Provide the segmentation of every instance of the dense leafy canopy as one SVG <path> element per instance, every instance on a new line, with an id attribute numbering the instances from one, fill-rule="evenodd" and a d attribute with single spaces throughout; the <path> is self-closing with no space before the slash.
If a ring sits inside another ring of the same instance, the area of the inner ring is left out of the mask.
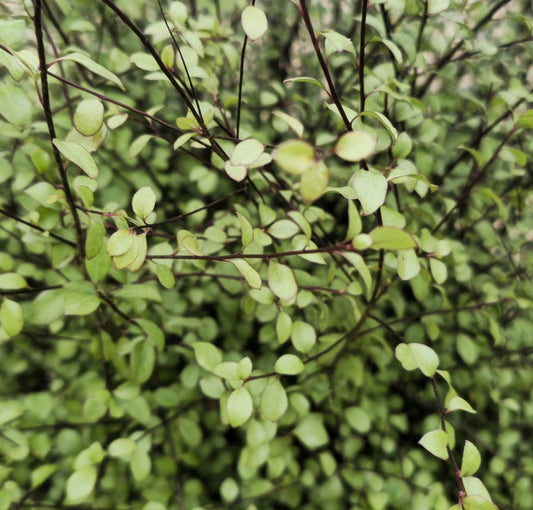
<path id="1" fill-rule="evenodd" d="M 529 0 L 423 0 L 248 2 L 240 1 L 21 0 L 0 5 L 0 368 L 0 510 L 29 508 L 168 509 L 457 509 L 532 508 L 533 451 L 530 438 L 533 417 L 531 325 L 533 320 L 532 26 Z"/>

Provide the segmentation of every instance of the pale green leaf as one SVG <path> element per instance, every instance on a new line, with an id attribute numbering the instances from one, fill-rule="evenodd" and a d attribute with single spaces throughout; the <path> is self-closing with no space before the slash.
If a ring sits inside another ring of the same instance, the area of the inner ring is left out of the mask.
<path id="1" fill-rule="evenodd" d="M 239 219 L 241 230 L 241 238 L 244 249 L 252 242 L 253 238 L 253 228 L 250 223 L 245 216 L 237 212 L 237 215 Z"/>
<path id="2" fill-rule="evenodd" d="M 142 151 L 145 147 L 151 138 L 153 138 L 153 135 L 147 134 L 143 134 L 135 139 L 130 146 L 128 152 L 128 156 L 133 159 L 137 157 Z"/>
<path id="3" fill-rule="evenodd" d="M 238 362 L 228 361 L 227 362 L 223 362 L 214 367 L 212 371 L 214 374 L 223 379 L 230 380 L 236 380 L 240 379 L 238 372 Z"/>
<path id="4" fill-rule="evenodd" d="M 85 136 L 93 136 L 99 131 L 102 126 L 104 117 L 104 107 L 101 101 L 97 99 L 88 99 L 80 102 L 75 111 L 73 120 L 74 126 L 78 132 Z"/>
<path id="5" fill-rule="evenodd" d="M 462 479 L 465 487 L 466 493 L 470 496 L 475 496 L 483 498 L 489 501 L 491 501 L 490 493 L 489 492 L 483 483 L 479 478 L 472 476 L 463 476 Z"/>
<path id="6" fill-rule="evenodd" d="M 261 396 L 261 401 L 260 408 L 262 417 L 267 420 L 274 422 L 280 419 L 286 411 L 288 406 L 288 400 L 286 392 L 281 382 L 277 379 L 272 379 L 264 390 Z"/>
<path id="7" fill-rule="evenodd" d="M 134 477 L 135 481 L 140 482 L 144 480 L 150 473 L 151 469 L 151 461 L 150 457 L 146 451 L 141 448 L 136 448 L 131 455 L 130 460 L 130 468 Z"/>
<path id="8" fill-rule="evenodd" d="M 194 255 L 203 255 L 199 249 L 198 241 L 195 235 L 191 232 L 187 230 L 179 230 L 177 233 L 178 248 L 180 251 L 184 250 Z"/>
<path id="9" fill-rule="evenodd" d="M 431 273 L 436 283 L 440 285 L 440 284 L 444 283 L 447 277 L 447 267 L 442 261 L 435 258 L 430 258 L 430 267 Z"/>
<path id="10" fill-rule="evenodd" d="M 82 169 L 89 177 L 94 179 L 98 177 L 99 173 L 97 165 L 89 152 L 82 146 L 76 143 L 62 140 L 56 138 L 52 141 L 56 147 L 63 156 Z"/>
<path id="11" fill-rule="evenodd" d="M 342 136 L 338 141 L 335 147 L 335 151 L 338 156 L 346 161 L 355 162 L 362 160 L 373 154 L 376 148 L 377 140 L 373 135 L 365 131 L 349 131 Z"/>
<path id="12" fill-rule="evenodd" d="M 226 174 L 233 180 L 237 182 L 241 182 L 247 177 L 248 171 L 247 167 L 243 165 L 233 165 L 230 160 L 225 162 L 224 167 Z"/>
<path id="13" fill-rule="evenodd" d="M 36 488 L 45 482 L 52 474 L 56 472 L 58 468 L 57 464 L 43 464 L 34 469 L 31 474 L 31 485 L 32 489 Z"/>
<path id="14" fill-rule="evenodd" d="M 440 429 L 436 429 L 438 430 L 433 430 L 427 433 L 420 439 L 419 444 L 422 446 L 433 455 L 444 460 L 448 460 L 448 450 L 447 452 L 448 438 L 447 433 Z"/>
<path id="15" fill-rule="evenodd" d="M 96 482 L 97 474 L 97 467 L 93 465 L 89 465 L 78 470 L 71 474 L 67 481 L 66 488 L 66 492 L 67 500 L 72 503 L 78 503 L 87 499 L 93 490 Z"/>
<path id="16" fill-rule="evenodd" d="M 9 337 L 13 337 L 20 333 L 24 324 L 24 318 L 21 306 L 16 302 L 5 297 L 0 308 L 0 324 Z"/>
<path id="17" fill-rule="evenodd" d="M 449 7 L 450 3 L 450 0 L 428 0 L 427 11 L 429 16 L 430 15 L 434 15 L 441 12 L 445 10 Z"/>
<path id="18" fill-rule="evenodd" d="M 0 274 L 0 290 L 12 290 L 25 288 L 27 287 L 27 283 L 24 277 L 17 273 L 12 272 L 8 273 Z"/>
<path id="19" fill-rule="evenodd" d="M 158 71 L 160 70 L 159 66 L 157 62 L 152 55 L 142 52 L 135 52 L 130 57 L 130 61 L 136 66 L 140 69 L 146 71 Z"/>
<path id="20" fill-rule="evenodd" d="M 163 352 L 165 344 L 165 335 L 162 329 L 156 324 L 152 321 L 148 319 L 143 318 L 139 318 L 134 321 L 143 329 L 144 333 L 145 332 L 159 352 Z"/>
<path id="21" fill-rule="evenodd" d="M 323 195 L 327 188 L 329 181 L 329 171 L 324 161 L 316 161 L 301 174 L 300 181 L 300 193 L 305 203 L 312 203 Z"/>
<path id="22" fill-rule="evenodd" d="M 479 451 L 476 446 L 472 443 L 466 439 L 463 453 L 462 462 L 460 471 L 462 477 L 475 475 L 481 464 L 481 456 Z"/>
<path id="23" fill-rule="evenodd" d="M 305 172 L 314 162 L 314 148 L 309 144 L 300 140 L 288 140 L 277 147 L 273 153 L 273 159 L 280 168 L 288 173 L 299 175 Z"/>
<path id="24" fill-rule="evenodd" d="M 391 138 L 393 143 L 395 143 L 398 137 L 398 132 L 387 117 L 383 114 L 379 112 L 375 111 L 365 111 L 360 114 L 362 116 L 369 116 L 377 119 L 388 132 Z"/>
<path id="25" fill-rule="evenodd" d="M 324 90 L 325 90 L 325 85 L 315 78 L 311 77 L 304 76 L 300 76 L 298 77 L 297 77 L 285 79 L 283 83 L 310 83 L 319 87 Z"/>
<path id="26" fill-rule="evenodd" d="M 462 510 L 498 510 L 498 507 L 489 499 L 479 496 L 474 495 L 473 497 L 469 495 L 463 499 L 463 503 Z"/>
<path id="27" fill-rule="evenodd" d="M 447 406 L 447 411 L 449 412 L 457 410 L 461 410 L 465 411 L 469 413 L 476 414 L 476 412 L 468 402 L 464 399 L 458 396 L 453 396 Z"/>
<path id="28" fill-rule="evenodd" d="M 229 422 L 232 427 L 237 427 L 245 423 L 251 417 L 253 410 L 253 402 L 250 394 L 244 385 L 233 391 L 228 398 L 226 406 Z"/>
<path id="29" fill-rule="evenodd" d="M 117 76 L 104 67 L 94 61 L 85 55 L 80 53 L 73 53 L 55 60 L 68 60 L 76 62 L 82 65 L 94 73 L 113 83 L 123 90 L 125 91 L 125 87 Z"/>
<path id="30" fill-rule="evenodd" d="M 264 152 L 264 145 L 256 139 L 251 138 L 238 143 L 234 148 L 230 156 L 230 161 L 233 166 L 248 166 L 255 162 Z"/>
<path id="31" fill-rule="evenodd" d="M 356 192 L 365 216 L 373 213 L 382 206 L 385 201 L 387 192 L 387 179 L 380 173 L 372 169 L 367 171 L 363 170 L 356 171 L 352 181 L 352 185 Z"/>
<path id="32" fill-rule="evenodd" d="M 214 345 L 210 343 L 206 342 L 196 342 L 192 344 L 192 345 L 197 363 L 203 368 L 210 371 L 215 368 L 214 367 L 222 362 L 222 355 L 220 350 Z"/>
<path id="33" fill-rule="evenodd" d="M 311 413 L 304 417 L 298 424 L 294 431 L 295 436 L 299 439 L 301 443 L 309 449 L 314 450 L 326 445 L 329 441 L 329 437 L 322 421 L 322 416 L 314 413 Z"/>
<path id="34" fill-rule="evenodd" d="M 251 287 L 257 289 L 261 289 L 262 285 L 262 279 L 258 272 L 244 259 L 228 259 L 228 262 L 234 265 L 245 279 L 250 286 Z"/>
<path id="35" fill-rule="evenodd" d="M 430 347 L 424 344 L 416 343 L 401 343 L 396 347 L 395 352 L 396 357 L 405 369 L 409 371 L 419 368 L 424 375 L 428 377 L 433 377 L 439 364 L 439 358 L 435 351 Z"/>
<path id="36" fill-rule="evenodd" d="M 410 249 L 406 250 L 400 250 L 398 253 L 398 264 L 397 268 L 398 276 L 403 280 L 409 280 L 415 277 L 420 271 L 420 263 L 414 249 Z"/>
<path id="37" fill-rule="evenodd" d="M 107 241 L 106 250 L 109 256 L 117 256 L 122 255 L 129 251 L 132 246 L 135 234 L 128 229 L 120 229 L 113 233 Z"/>
<path id="38" fill-rule="evenodd" d="M 135 344 L 130 355 L 130 363 L 132 378 L 138 383 L 146 382 L 152 375 L 155 365 L 155 351 L 153 345 L 147 341 L 140 341 Z"/>
<path id="39" fill-rule="evenodd" d="M 373 249 L 398 250 L 408 250 L 416 247 L 416 243 L 413 237 L 408 233 L 400 229 L 394 227 L 380 226 L 371 231 L 369 234 L 373 241 L 372 246 Z"/>
<path id="40" fill-rule="evenodd" d="M 131 439 L 127 438 L 119 438 L 114 440 L 110 443 L 108 448 L 108 452 L 111 457 L 120 457 L 129 456 L 137 447 L 136 442 Z"/>
<path id="41" fill-rule="evenodd" d="M 302 321 L 298 320 L 293 323 L 291 335 L 291 342 L 296 350 L 300 352 L 307 353 L 313 348 L 316 342 L 316 333 L 314 328 L 309 324 Z"/>
<path id="42" fill-rule="evenodd" d="M 156 270 L 156 274 L 158 279 L 162 286 L 166 288 L 166 289 L 170 289 L 174 288 L 175 284 L 175 278 L 172 270 L 168 267 L 162 264 L 157 264 Z"/>
<path id="43" fill-rule="evenodd" d="M 275 363 L 274 368 L 274 372 L 285 375 L 296 375 L 300 373 L 304 370 L 304 365 L 300 358 L 295 355 L 291 354 L 285 354 L 278 358 Z"/>
<path id="44" fill-rule="evenodd" d="M 277 221 L 270 226 L 267 232 L 272 236 L 278 239 L 287 239 L 293 237 L 299 230 L 299 226 L 293 221 L 287 219 L 283 219 Z"/>
<path id="45" fill-rule="evenodd" d="M 153 212 L 155 205 L 156 197 L 154 192 L 150 186 L 144 186 L 137 191 L 134 195 L 132 199 L 132 208 L 135 214 L 139 217 L 144 220 Z"/>
<path id="46" fill-rule="evenodd" d="M 368 414 L 363 408 L 354 406 L 347 408 L 344 412 L 346 420 L 353 429 L 362 434 L 365 434 L 369 432 L 371 428 L 371 423 L 370 418 Z"/>
<path id="47" fill-rule="evenodd" d="M 98 255 L 104 246 L 105 238 L 105 228 L 102 222 L 96 221 L 92 221 L 89 225 L 86 235 L 85 246 L 86 255 L 88 259 L 92 259 Z"/>
<path id="48" fill-rule="evenodd" d="M 72 291 L 66 294 L 65 299 L 65 315 L 87 315 L 92 313 L 100 306 L 100 299 L 93 293 Z"/>
<path id="49" fill-rule="evenodd" d="M 292 320 L 290 315 L 282 311 L 278 316 L 276 323 L 276 332 L 279 344 L 283 343 L 289 339 L 292 331 Z"/>
<path id="50" fill-rule="evenodd" d="M 140 269 L 146 257 L 147 251 L 147 236 L 146 232 L 140 235 L 136 235 L 134 239 L 134 243 L 136 246 L 136 255 L 134 259 L 130 263 L 125 266 L 129 271 L 134 272 Z"/>
<path id="51" fill-rule="evenodd" d="M 241 15 L 241 24 L 246 35 L 252 42 L 258 39 L 268 30 L 268 21 L 264 11 L 252 5 L 248 5 L 243 11 Z"/>
<path id="52" fill-rule="evenodd" d="M 271 260 L 269 264 L 268 273 L 268 284 L 272 292 L 283 301 L 288 302 L 295 298 L 298 292 L 298 288 L 293 271 L 290 267 Z"/>
<path id="53" fill-rule="evenodd" d="M 296 118 L 281 111 L 277 110 L 273 112 L 273 115 L 277 117 L 285 123 L 301 138 L 303 137 L 304 127 L 302 123 Z"/>
<path id="54" fill-rule="evenodd" d="M 237 373 L 238 377 L 243 380 L 247 379 L 250 375 L 252 371 L 253 365 L 251 359 L 248 357 L 244 357 L 238 362 Z"/>

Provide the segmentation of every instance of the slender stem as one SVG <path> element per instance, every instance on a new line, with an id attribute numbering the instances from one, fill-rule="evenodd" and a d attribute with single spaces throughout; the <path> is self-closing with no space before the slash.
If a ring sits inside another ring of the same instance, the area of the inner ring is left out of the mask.
<path id="1" fill-rule="evenodd" d="M 351 124 L 342 105 L 332 78 L 319 46 L 319 42 L 316 36 L 305 0 L 299 0 L 299 9 L 309 34 L 318 59 L 324 75 L 327 82 L 330 94 L 338 110 L 347 130 L 352 130 Z"/>
<path id="2" fill-rule="evenodd" d="M 445 412 L 443 404 L 437 382 L 435 377 L 431 377 L 432 385 L 436 400 L 437 408 L 441 423 L 441 427 L 444 432 L 447 432 L 445 417 Z M 452 450 L 448 441 L 446 446 L 447 452 L 453 467 L 456 480 L 460 493 L 460 499 L 466 495 L 465 487 L 462 479 L 461 474 Z"/>
<path id="3" fill-rule="evenodd" d="M 240 61 L 239 77 L 238 92 L 237 115 L 236 124 L 236 135 L 237 139 L 239 138 L 240 124 L 241 113 L 242 97 L 242 89 L 243 85 L 244 73 L 245 53 L 248 39 L 249 38 L 245 35 L 241 52 Z"/>
<path id="4" fill-rule="evenodd" d="M 56 137 L 56 133 L 51 110 L 47 74 L 46 57 L 44 47 L 42 23 L 42 5 L 41 0 L 34 0 L 34 24 L 40 68 L 42 103 L 45 116 L 54 158 L 57 166 L 69 209 L 73 218 L 76 235 L 76 244 L 79 262 L 83 264 L 85 257 L 85 244 L 80 220 L 76 209 L 75 202 L 70 186 L 66 172 L 61 159 L 60 153 L 53 143 L 53 141 Z"/>
<path id="5" fill-rule="evenodd" d="M 362 5 L 361 23 L 360 40 L 360 44 L 359 51 L 360 49 L 359 62 L 359 82 L 360 108 L 360 112 L 365 111 L 365 87 L 364 78 L 365 56 L 365 45 L 366 25 L 366 21 L 368 6 L 368 0 L 363 0 Z"/>

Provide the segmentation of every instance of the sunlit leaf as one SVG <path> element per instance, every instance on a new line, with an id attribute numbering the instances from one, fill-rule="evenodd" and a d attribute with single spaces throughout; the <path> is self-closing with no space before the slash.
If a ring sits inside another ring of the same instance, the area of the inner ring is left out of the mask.
<path id="1" fill-rule="evenodd" d="M 444 460 L 448 460 L 448 453 L 447 449 L 448 441 L 448 437 L 446 433 L 442 430 L 438 429 L 439 430 L 433 430 L 427 433 L 420 439 L 419 444 L 425 448 L 428 451 L 435 456 Z"/>
<path id="2" fill-rule="evenodd" d="M 250 418 L 253 411 L 253 402 L 250 394 L 244 385 L 232 392 L 227 401 L 227 410 L 230 426 L 237 427 L 245 423 Z"/>
<path id="3" fill-rule="evenodd" d="M 259 39 L 268 29 L 268 21 L 264 11 L 252 5 L 250 5 L 244 9 L 241 16 L 241 23 L 244 31 L 248 38 L 252 41 Z"/>
<path id="4" fill-rule="evenodd" d="M 94 179 L 98 177 L 99 173 L 99 170 L 90 153 L 82 146 L 73 142 L 64 141 L 58 139 L 54 139 L 53 142 L 56 147 L 64 157 L 72 162 L 79 167 L 90 177 Z"/>

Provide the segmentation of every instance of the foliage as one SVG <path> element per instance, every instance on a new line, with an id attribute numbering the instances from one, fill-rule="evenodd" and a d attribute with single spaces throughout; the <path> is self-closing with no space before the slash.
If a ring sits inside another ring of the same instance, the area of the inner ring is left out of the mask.
<path id="1" fill-rule="evenodd" d="M 533 203 L 532 28 L 527 1 L 400 0 L 316 2 L 148 1 L 25 0 L 0 6 L 0 181 L 3 191 L 0 197 L 0 365 L 0 509 L 72 508 L 165 510 L 202 508 L 455 509 L 532 508 L 533 452 L 529 436 L 533 416 L 531 355 Z"/>

